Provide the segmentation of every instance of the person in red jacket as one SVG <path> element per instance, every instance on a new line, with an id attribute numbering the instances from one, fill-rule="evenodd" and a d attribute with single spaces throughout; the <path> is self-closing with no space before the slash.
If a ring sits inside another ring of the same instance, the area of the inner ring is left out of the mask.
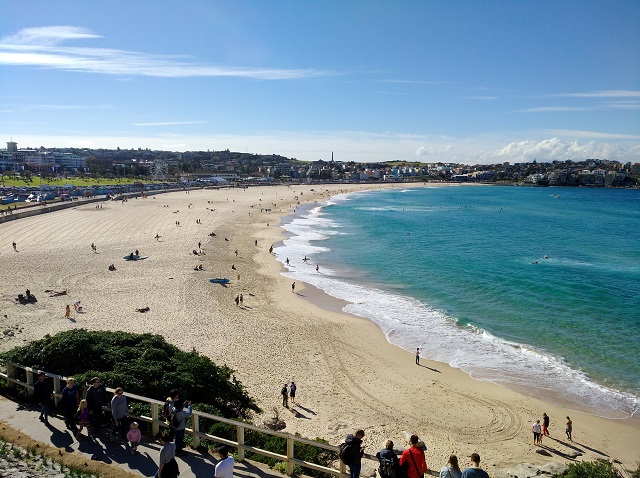
<path id="1" fill-rule="evenodd" d="M 418 441 L 418 436 L 413 434 L 410 438 L 411 447 L 403 451 L 399 462 L 401 467 L 405 469 L 407 474 L 407 478 L 422 478 L 424 474 L 428 471 L 424 451 L 417 447 Z"/>

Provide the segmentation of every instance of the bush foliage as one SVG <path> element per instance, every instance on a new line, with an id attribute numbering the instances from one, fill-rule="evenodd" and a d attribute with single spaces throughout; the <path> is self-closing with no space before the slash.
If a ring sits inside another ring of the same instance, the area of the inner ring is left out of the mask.
<path id="1" fill-rule="evenodd" d="M 556 476 L 564 478 L 623 478 L 621 473 L 615 468 L 611 462 L 607 461 L 595 461 L 593 462 L 587 462 L 573 463 L 569 464 L 567 469 L 561 474 Z"/>
<path id="2" fill-rule="evenodd" d="M 163 400 L 171 389 L 179 389 L 181 396 L 198 403 L 210 405 L 216 414 L 229 418 L 248 418 L 252 412 L 261 412 L 255 401 L 249 396 L 244 387 L 233 375 L 233 370 L 226 366 L 219 366 L 209 359 L 195 351 L 185 352 L 168 343 L 160 335 L 99 331 L 88 331 L 83 328 L 59 333 L 11 350 L 0 355 L 0 360 L 12 362 L 68 377 L 74 376 L 79 384 L 88 382 L 92 376 L 99 376 L 107 386 L 114 387 L 121 386 L 127 392 Z"/>

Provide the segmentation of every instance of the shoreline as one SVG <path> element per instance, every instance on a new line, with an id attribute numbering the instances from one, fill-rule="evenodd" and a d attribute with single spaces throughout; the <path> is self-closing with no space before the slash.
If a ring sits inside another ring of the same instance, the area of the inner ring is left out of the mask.
<path id="1" fill-rule="evenodd" d="M 347 189 L 344 185 L 299 185 L 237 190 L 177 192 L 120 204 L 107 204 L 99 212 L 89 205 L 0 225 L 0 272 L 11 279 L 0 284 L 0 320 L 4 329 L 19 324 L 24 331 L 0 341 L 3 350 L 58 331 L 79 327 L 92 329 L 158 333 L 183 350 L 196 349 L 220 364 L 227 363 L 265 412 L 254 420 L 259 425 L 277 407 L 287 423 L 286 431 L 339 444 L 352 429 L 365 428 L 368 449 L 377 449 L 387 438 L 404 445 L 403 431 L 417 432 L 428 444 L 427 459 L 430 469 L 439 469 L 452 451 L 462 457 L 478 451 L 487 470 L 527 462 L 541 465 L 549 461 L 566 461 L 572 445 L 563 440 L 545 440 L 553 457 L 538 455 L 531 443 L 531 422 L 545 411 L 552 417 L 551 432 L 554 437 L 563 436 L 563 418 L 569 413 L 574 421 L 575 442 L 585 453 L 580 459 L 594 459 L 605 454 L 633 469 L 639 457 L 634 445 L 640 437 L 640 419 L 604 419 L 550 405 L 487 382 L 481 382 L 445 364 L 422 359 L 420 368 L 414 364 L 413 354 L 389 343 L 379 327 L 371 321 L 343 312 L 338 305 L 322 308 L 331 300 L 297 281 L 296 291 L 306 295 L 291 294 L 291 280 L 282 275 L 283 266 L 267 250 L 285 237 L 281 224 L 299 202 L 313 205 Z M 281 407 L 279 392 L 284 380 L 298 383 L 298 419 Z M 21 306 L 8 298 L 29 287 L 39 300 L 33 307 Z M 76 323 L 64 320 L 64 304 L 81 299 L 87 313 L 73 317 Z M 122 261 L 122 255 L 137 248 L 150 258 L 137 264 Z M 207 277 L 227 276 L 233 280 L 227 289 L 208 282 Z M 48 297 L 44 290 L 68 290 L 66 297 Z M 245 306 L 237 308 L 232 299 L 239 293 L 245 294 Z M 206 255 L 192 255 L 200 240 Z M 205 273 L 192 271 L 199 262 L 205 265 Z M 150 306 L 148 314 L 135 312 L 136 307 Z M 112 261 L 118 270 L 110 274 L 106 268 Z M 11 250 L 12 239 L 18 243 L 18 255 Z M 370 186 L 349 188 L 354 191 L 371 190 Z M 167 321 L 176 325 L 169 334 Z M 95 241 L 97 253 L 88 248 Z"/>
<path id="2" fill-rule="evenodd" d="M 287 267 L 282 259 L 282 275 L 298 281 L 310 280 L 313 290 L 320 290 L 326 297 L 318 298 L 316 292 L 308 299 L 328 310 L 337 311 L 370 321 L 377 325 L 389 343 L 411 353 L 414 351 L 407 343 L 406 331 L 399 330 L 405 340 L 399 340 L 402 336 L 396 334 L 398 317 L 390 316 L 390 323 L 380 318 L 373 310 L 360 308 L 359 313 L 345 309 L 346 306 L 359 304 L 358 299 L 354 300 L 354 293 L 380 288 L 371 282 L 367 273 L 360 278 L 357 269 L 355 278 L 350 276 L 351 269 L 345 272 L 340 270 L 341 259 L 327 258 L 327 264 L 322 264 L 331 270 L 328 277 L 338 284 L 355 286 L 356 290 L 346 294 L 342 293 L 343 288 L 327 284 L 324 279 L 316 279 L 317 274 L 312 273 L 299 263 L 302 252 L 308 246 L 311 250 L 317 247 L 321 249 L 310 254 L 311 262 L 315 263 L 317 254 L 331 254 L 335 252 L 329 242 L 324 242 L 332 236 L 321 238 L 316 236 L 316 227 L 324 228 L 324 214 L 315 215 L 309 213 L 313 209 L 322 209 L 334 202 L 333 197 L 322 204 L 317 204 L 305 209 L 301 209 L 294 215 L 287 215 L 282 223 L 284 229 L 283 238 L 276 246 L 277 256 L 289 255 L 295 262 L 291 267 Z M 520 382 L 515 375 L 499 377 L 489 369 L 489 376 L 484 375 L 482 366 L 472 368 L 454 365 L 440 357 L 432 360 L 460 369 L 476 381 L 494 384 L 529 397 L 538 397 L 545 401 L 574 412 L 580 412 L 604 418 L 619 419 L 632 419 L 637 416 L 637 396 L 608 387 L 584 376 L 578 384 L 571 382 L 567 383 L 567 388 L 572 384 L 602 394 L 602 399 L 608 400 L 611 406 L 604 402 L 601 408 L 595 403 L 585 403 L 568 394 L 562 389 L 547 387 L 541 390 L 533 384 Z M 388 298 L 388 302 L 400 296 L 412 299 L 401 292 L 392 292 Z M 549 359 L 562 363 L 562 359 L 541 351 Z M 515 346 L 535 350 L 535 347 L 523 342 Z M 583 373 L 567 366 L 570 376 Z M 290 230 L 287 226 L 297 219 L 299 224 Z M 316 217 L 322 217 L 320 224 L 316 225 Z M 621 407 L 616 408 L 615 399 Z M 387 293 L 382 285 L 382 294 Z M 373 298 L 365 294 L 361 297 Z M 424 355 L 429 356 L 428 348 Z"/>

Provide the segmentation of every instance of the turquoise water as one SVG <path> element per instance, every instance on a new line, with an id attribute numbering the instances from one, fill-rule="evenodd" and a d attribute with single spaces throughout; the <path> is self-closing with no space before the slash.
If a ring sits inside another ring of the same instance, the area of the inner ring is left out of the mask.
<path id="1" fill-rule="evenodd" d="M 327 204 L 303 212 L 285 226 L 293 235 L 277 251 L 281 260 L 290 257 L 288 276 L 310 283 L 350 303 L 346 311 L 376 321 L 390 341 L 408 350 L 423 349 L 423 356 L 461 368 L 478 379 L 492 381 L 570 408 L 613 417 L 629 416 L 640 410 L 640 191 L 634 190 L 459 186 L 377 191 L 333 197 Z M 314 266 L 301 263 L 305 254 Z"/>

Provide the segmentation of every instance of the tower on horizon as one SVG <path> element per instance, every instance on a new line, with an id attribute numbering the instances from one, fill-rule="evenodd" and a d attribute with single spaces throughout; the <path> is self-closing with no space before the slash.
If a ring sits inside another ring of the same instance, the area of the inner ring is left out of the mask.
<path id="1" fill-rule="evenodd" d="M 13 141 L 9 141 L 5 144 L 7 144 L 7 152 L 10 153 L 16 153 L 17 151 L 17 143 Z"/>

